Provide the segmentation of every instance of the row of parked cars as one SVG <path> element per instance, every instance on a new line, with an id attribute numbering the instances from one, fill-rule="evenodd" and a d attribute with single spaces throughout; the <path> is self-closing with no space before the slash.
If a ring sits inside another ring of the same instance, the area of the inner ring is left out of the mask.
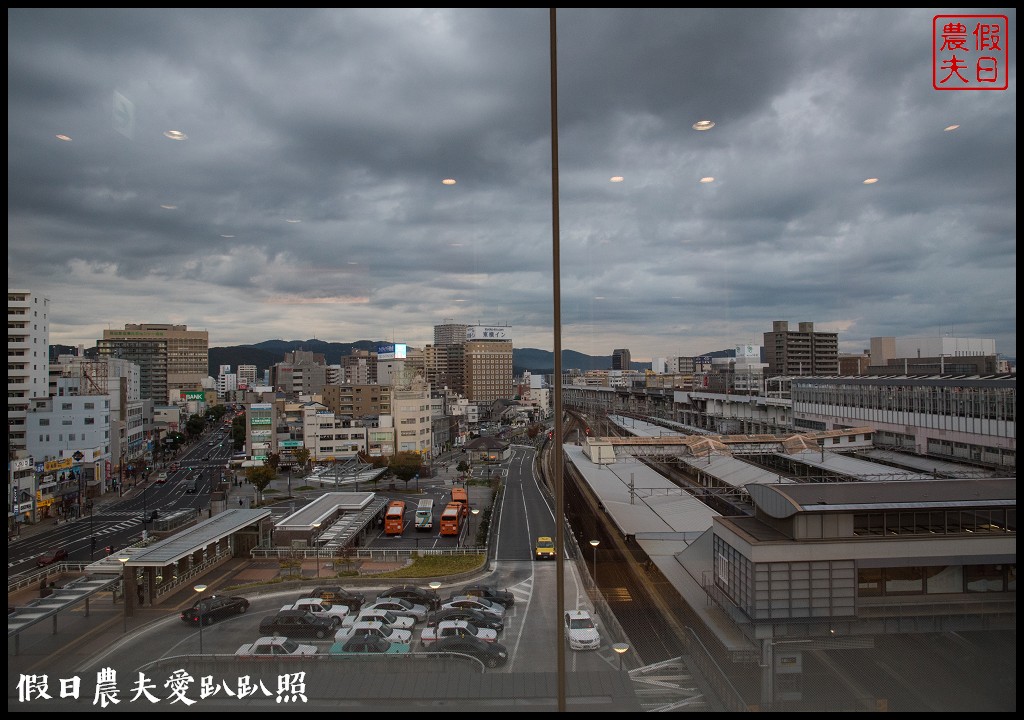
<path id="1" fill-rule="evenodd" d="M 316 653 L 316 646 L 300 643 L 305 638 L 321 640 L 334 637 L 328 653 L 334 656 L 407 653 L 412 651 L 416 626 L 421 623 L 420 644 L 425 651 L 436 653 L 461 653 L 475 657 L 488 667 L 496 668 L 508 661 L 508 650 L 496 640 L 504 628 L 504 615 L 516 601 L 511 593 L 488 586 L 472 585 L 463 588 L 462 593 L 443 600 L 435 591 L 410 585 L 392 587 L 379 594 L 371 604 L 363 594 L 335 586 L 319 587 L 260 622 L 260 638 L 255 642 L 242 646 L 235 654 L 244 657 L 289 656 L 300 657 Z M 210 603 L 202 612 L 204 623 L 208 612 L 213 619 L 223 616 L 212 603 L 216 598 L 207 598 L 196 604 Z M 196 607 L 182 614 L 182 619 L 195 624 L 200 614 Z M 238 598 L 223 598 L 224 605 L 239 608 Z"/>

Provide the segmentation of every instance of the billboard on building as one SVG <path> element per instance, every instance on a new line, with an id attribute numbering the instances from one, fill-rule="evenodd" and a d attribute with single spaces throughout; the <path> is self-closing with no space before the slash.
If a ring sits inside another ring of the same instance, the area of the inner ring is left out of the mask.
<path id="1" fill-rule="evenodd" d="M 407 359 L 407 344 L 403 343 L 378 344 L 377 355 L 378 360 Z"/>
<path id="2" fill-rule="evenodd" d="M 478 340 L 511 340 L 511 328 L 504 326 L 467 326 L 466 335 L 467 341 Z"/>
<path id="3" fill-rule="evenodd" d="M 760 359 L 760 346 L 756 345 L 748 344 L 746 345 L 737 345 L 735 348 L 735 353 L 737 358 L 755 359 Z"/>

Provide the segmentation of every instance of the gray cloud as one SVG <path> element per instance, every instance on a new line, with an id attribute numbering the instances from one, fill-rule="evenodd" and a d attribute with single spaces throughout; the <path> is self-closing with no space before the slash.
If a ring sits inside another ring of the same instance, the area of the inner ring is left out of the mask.
<path id="1" fill-rule="evenodd" d="M 311 337 L 341 341 L 391 337 L 421 346 L 441 320 L 512 324 L 516 346 L 552 347 L 550 77 L 547 9 L 11 10 L 9 16 L 9 285 L 50 295 L 52 342 L 92 345 L 109 323 L 175 321 L 209 329 L 212 345 Z M 839 331 L 842 350 L 860 350 L 872 336 L 941 334 L 995 338 L 998 351 L 1015 356 L 1015 82 L 1004 92 L 938 92 L 931 87 L 931 10 L 700 10 L 620 9 L 558 10 L 559 203 L 563 344 L 595 355 L 630 346 L 634 357 L 690 354 L 760 339 L 773 320 L 805 321 Z M 115 91 L 134 105 L 131 137 L 118 131 L 112 109 Z M 690 128 L 704 118 L 718 123 L 707 133 Z M 172 129 L 188 133 L 185 142 L 163 136 Z"/>

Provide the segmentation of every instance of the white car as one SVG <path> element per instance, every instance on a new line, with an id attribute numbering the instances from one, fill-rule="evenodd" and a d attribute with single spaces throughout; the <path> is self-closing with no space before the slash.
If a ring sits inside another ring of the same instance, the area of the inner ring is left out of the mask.
<path id="1" fill-rule="evenodd" d="M 464 596 L 455 596 L 450 598 L 442 605 L 442 609 L 473 609 L 478 610 L 492 617 L 503 620 L 506 610 L 505 606 L 497 602 L 478 597 Z"/>
<path id="2" fill-rule="evenodd" d="M 596 623 L 591 616 L 589 612 L 585 610 L 576 609 L 564 612 L 564 624 L 565 634 L 571 649 L 576 650 L 595 650 L 600 648 L 601 640 Z"/>
<path id="3" fill-rule="evenodd" d="M 235 656 L 246 657 L 273 657 L 292 656 L 297 657 L 313 655 L 317 653 L 317 647 L 312 645 L 299 644 L 288 638 L 280 636 L 260 637 L 256 642 L 241 646 L 236 652 Z"/>
<path id="4" fill-rule="evenodd" d="M 412 634 L 410 630 L 398 629 L 378 621 L 356 622 L 348 627 L 343 627 L 336 632 L 335 639 L 336 643 L 344 643 L 356 636 L 365 635 L 375 636 L 394 643 L 411 644 Z"/>
<path id="5" fill-rule="evenodd" d="M 375 602 L 362 608 L 362 610 L 380 610 L 389 611 L 400 616 L 405 616 L 413 618 L 415 622 L 421 622 L 425 620 L 428 613 L 427 607 L 423 605 L 415 604 L 407 600 L 399 598 L 378 598 Z"/>
<path id="6" fill-rule="evenodd" d="M 400 616 L 390 611 L 382 610 L 362 610 L 356 615 L 351 614 L 345 617 L 341 624 L 344 627 L 351 627 L 355 622 L 374 621 L 379 621 L 387 624 L 397 629 L 410 630 L 415 626 L 415 621 L 412 617 L 404 615 Z"/>

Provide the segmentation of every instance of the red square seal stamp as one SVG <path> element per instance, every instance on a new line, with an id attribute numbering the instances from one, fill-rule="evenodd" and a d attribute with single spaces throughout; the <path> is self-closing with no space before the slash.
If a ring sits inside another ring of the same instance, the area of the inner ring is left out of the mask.
<path id="1" fill-rule="evenodd" d="M 1007 15 L 935 15 L 933 19 L 933 88 L 937 90 L 1007 90 L 1009 66 L 1008 60 L 1009 26 Z"/>

